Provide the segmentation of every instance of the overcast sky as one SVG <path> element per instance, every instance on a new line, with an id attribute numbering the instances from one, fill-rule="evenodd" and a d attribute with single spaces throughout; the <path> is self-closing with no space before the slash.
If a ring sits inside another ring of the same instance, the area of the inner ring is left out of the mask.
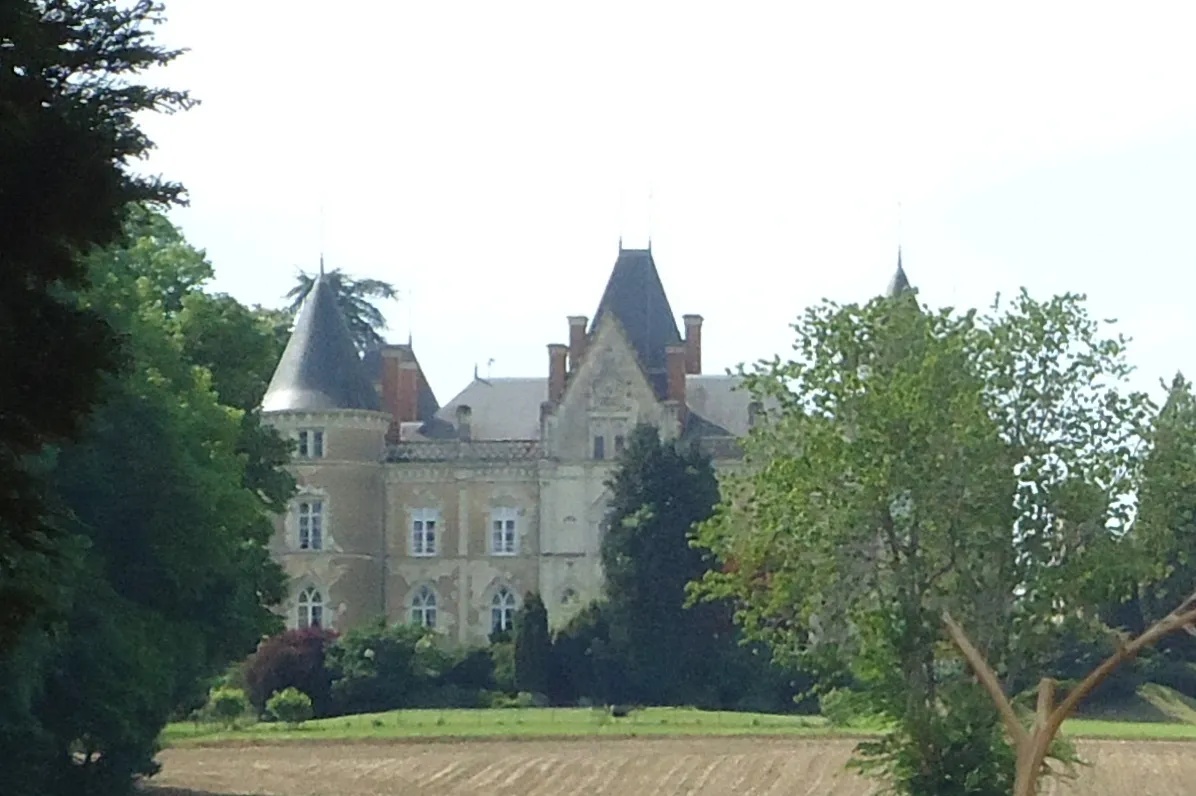
<path id="1" fill-rule="evenodd" d="M 299 267 L 314 271 L 322 248 L 328 267 L 392 281 L 404 297 L 385 309 L 396 343 L 412 334 L 417 354 L 442 404 L 466 385 L 476 364 L 496 377 L 546 375 L 548 343 L 567 341 L 566 315 L 594 313 L 622 236 L 628 247 L 651 243 L 674 312 L 705 315 L 704 356 L 707 373 L 789 349 L 792 319 L 818 299 L 865 300 L 888 283 L 901 239 L 907 273 L 930 305 L 982 306 L 1025 285 L 1040 298 L 1065 290 L 1087 293 L 1096 315 L 1119 318 L 1144 388 L 1181 368 L 1196 376 L 1196 82 L 1195 11 L 1181 4 L 1005 3 L 835 3 L 598 3 L 442 2 L 293 3 L 277 0 L 169 0 L 162 41 L 192 49 L 162 76 L 203 101 L 190 113 L 146 121 L 159 148 L 149 167 L 188 186 L 192 206 L 172 213 L 193 244 L 206 249 L 218 275 L 214 287 L 251 303 L 279 306 Z"/>

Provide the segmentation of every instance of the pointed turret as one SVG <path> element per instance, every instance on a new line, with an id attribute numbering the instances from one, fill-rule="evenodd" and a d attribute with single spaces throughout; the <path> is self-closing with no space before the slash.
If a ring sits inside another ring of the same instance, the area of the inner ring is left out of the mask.
<path id="1" fill-rule="evenodd" d="M 379 398 L 366 376 L 343 316 L 337 305 L 335 289 L 329 278 L 322 273 L 313 284 L 298 314 L 292 333 L 262 402 L 262 412 L 349 410 L 379 411 Z"/>
<path id="2" fill-rule="evenodd" d="M 619 255 L 604 292 L 598 308 L 591 321 L 590 335 L 597 330 L 604 316 L 609 313 L 617 318 L 640 360 L 642 366 L 654 383 L 659 379 L 663 390 L 663 375 L 667 369 L 666 348 L 684 344 L 650 250 L 620 248 Z"/>
<path id="3" fill-rule="evenodd" d="M 912 289 L 912 288 L 903 268 L 901 250 L 899 246 L 897 265 L 896 271 L 890 282 L 886 292 L 887 297 L 896 297 Z"/>

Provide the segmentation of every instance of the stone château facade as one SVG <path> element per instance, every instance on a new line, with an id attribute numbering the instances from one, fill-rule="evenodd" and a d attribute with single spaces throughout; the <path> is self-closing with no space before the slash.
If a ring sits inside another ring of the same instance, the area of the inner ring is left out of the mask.
<path id="1" fill-rule="evenodd" d="M 680 332 L 650 252 L 621 248 L 594 318 L 568 317 L 568 344 L 549 344 L 547 375 L 533 378 L 476 379 L 445 406 L 438 405 L 410 345 L 389 345 L 358 358 L 329 282 L 319 277 L 306 300 L 261 406 L 266 421 L 298 442 L 293 468 L 300 490 L 280 523 L 271 548 L 291 580 L 291 593 L 284 609 L 288 626 L 324 625 L 343 629 L 377 616 L 429 625 L 462 644 L 483 642 L 493 630 L 509 627 L 525 592 L 540 592 L 555 627 L 601 592 L 600 542 L 608 495 L 605 485 L 630 430 L 641 421 L 657 425 L 665 436 L 695 438 L 712 453 L 718 468 L 732 467 L 740 455 L 735 439 L 748 431 L 758 410 L 732 376 L 702 373 L 702 316 L 686 315 Z"/>

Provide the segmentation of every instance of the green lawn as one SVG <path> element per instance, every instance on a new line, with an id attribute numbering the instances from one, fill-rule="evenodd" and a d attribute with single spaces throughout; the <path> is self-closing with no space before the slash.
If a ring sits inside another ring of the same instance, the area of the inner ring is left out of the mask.
<path id="1" fill-rule="evenodd" d="M 273 723 L 254 723 L 228 732 L 214 725 L 185 723 L 171 724 L 162 735 L 165 744 L 176 745 L 270 742 L 439 738 L 507 738 L 676 735 L 735 735 L 856 736 L 869 734 L 869 729 L 845 730 L 831 727 L 821 717 L 707 711 L 679 708 L 648 708 L 625 718 L 612 718 L 603 711 L 580 708 L 526 708 L 481 710 L 407 710 L 312 721 L 295 730 Z M 1196 723 L 1081 719 L 1068 722 L 1063 731 L 1073 737 L 1143 739 L 1196 739 Z"/>

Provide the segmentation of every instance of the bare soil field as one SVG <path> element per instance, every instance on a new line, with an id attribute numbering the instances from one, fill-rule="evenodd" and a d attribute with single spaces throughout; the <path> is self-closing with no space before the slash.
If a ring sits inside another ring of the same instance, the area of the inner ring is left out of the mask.
<path id="1" fill-rule="evenodd" d="M 257 795 L 284 796 L 445 796 L 484 794 L 488 796 L 595 796 L 639 794 L 646 796 L 781 796 L 865 796 L 875 790 L 872 784 L 842 770 L 854 742 L 835 739 L 707 737 L 501 741 L 281 744 L 275 745 L 168 749 L 161 755 L 163 770 L 147 791 L 157 796 Z M 1075 783 L 1055 784 L 1050 792 L 1059 796 L 1178 796 L 1196 793 L 1196 743 L 1162 741 L 1086 741 L 1079 744 L 1080 754 L 1093 765 L 1082 768 Z"/>

